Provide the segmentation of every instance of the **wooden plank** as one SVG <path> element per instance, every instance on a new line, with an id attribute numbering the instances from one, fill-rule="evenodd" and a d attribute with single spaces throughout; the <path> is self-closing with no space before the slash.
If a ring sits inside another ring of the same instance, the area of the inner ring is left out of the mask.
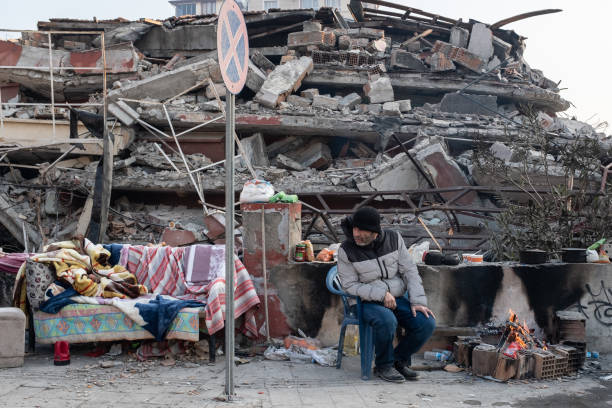
<path id="1" fill-rule="evenodd" d="M 89 195 L 86 201 L 81 214 L 79 220 L 76 233 L 77 237 L 79 235 L 85 236 L 88 228 L 91 217 L 93 205 L 93 199 L 92 195 Z"/>
<path id="2" fill-rule="evenodd" d="M 517 371 L 518 367 L 518 360 L 512 359 L 500 353 L 499 352 L 493 377 L 497 379 L 502 381 L 506 381 L 516 376 Z"/>
<path id="3" fill-rule="evenodd" d="M 163 24 L 161 21 L 153 19 L 148 18 L 144 18 L 142 21 L 149 24 L 158 26 L 162 26 Z"/>

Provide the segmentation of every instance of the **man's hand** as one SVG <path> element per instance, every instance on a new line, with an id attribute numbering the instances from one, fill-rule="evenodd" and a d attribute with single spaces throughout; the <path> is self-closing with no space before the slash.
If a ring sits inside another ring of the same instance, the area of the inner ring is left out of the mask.
<path id="1" fill-rule="evenodd" d="M 384 300 L 384 305 L 385 307 L 390 309 L 393 310 L 396 308 L 396 301 L 394 296 L 389 292 L 388 291 L 385 295 Z"/>
<path id="2" fill-rule="evenodd" d="M 422 312 L 428 319 L 431 315 L 431 317 L 435 318 L 435 314 L 428 308 L 426 306 L 420 305 L 412 305 L 411 308 L 413 316 L 414 317 L 416 317 L 418 311 Z"/>

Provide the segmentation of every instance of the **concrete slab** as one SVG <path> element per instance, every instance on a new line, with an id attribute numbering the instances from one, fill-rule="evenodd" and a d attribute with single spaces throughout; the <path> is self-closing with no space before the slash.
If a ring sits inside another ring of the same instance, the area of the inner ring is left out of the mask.
<path id="1" fill-rule="evenodd" d="M 390 78 L 386 76 L 367 82 L 364 86 L 364 94 L 368 97 L 371 104 L 374 104 L 394 101 L 394 93 Z"/>
<path id="2" fill-rule="evenodd" d="M 440 110 L 444 112 L 449 112 L 467 114 L 473 114 L 493 116 L 497 113 L 497 97 L 488 95 L 477 95 L 469 94 L 464 96 L 458 93 L 447 93 L 443 98 L 441 103 Z"/>
<path id="3" fill-rule="evenodd" d="M 211 58 L 206 60 L 186 65 L 182 67 L 168 72 L 164 72 L 154 76 L 138 81 L 131 82 L 118 89 L 110 91 L 108 95 L 109 101 L 114 102 L 121 98 L 134 99 L 140 99 L 149 98 L 159 100 L 163 100 L 168 99 L 188 89 L 198 83 L 210 78 L 217 83 L 221 83 L 222 79 L 220 73 L 217 62 Z"/>
<path id="4" fill-rule="evenodd" d="M 450 34 L 450 44 L 457 47 L 462 48 L 467 48 L 470 34 L 468 30 L 460 27 L 452 27 Z"/>
<path id="5" fill-rule="evenodd" d="M 472 53 L 479 56 L 481 58 L 486 62 L 492 57 L 494 52 L 493 43 L 493 36 L 492 32 L 485 24 L 479 23 L 475 23 L 472 28 L 468 49 Z"/>
<path id="6" fill-rule="evenodd" d="M 421 60 L 418 55 L 406 51 L 400 50 L 395 50 L 391 52 L 390 66 L 393 68 L 407 69 L 412 71 L 421 72 L 426 72 L 427 70 L 424 64 Z"/>
<path id="7" fill-rule="evenodd" d="M 303 56 L 298 59 L 289 61 L 282 65 L 276 67 L 274 71 L 270 74 L 255 97 L 255 101 L 269 108 L 275 108 L 279 103 L 284 101 L 286 97 L 301 86 L 301 82 L 305 76 L 312 72 L 313 66 L 312 58 Z"/>

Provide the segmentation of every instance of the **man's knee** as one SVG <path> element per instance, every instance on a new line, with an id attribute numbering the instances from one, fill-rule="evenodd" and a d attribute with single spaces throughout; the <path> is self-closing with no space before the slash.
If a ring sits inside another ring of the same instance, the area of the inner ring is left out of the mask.
<path id="1" fill-rule="evenodd" d="M 391 313 L 381 313 L 377 318 L 373 320 L 371 324 L 375 329 L 378 335 L 382 335 L 391 338 L 393 338 L 397 328 L 398 322 L 395 316 Z"/>
<path id="2" fill-rule="evenodd" d="M 434 331 L 436 326 L 436 322 L 434 318 L 432 317 L 425 317 L 423 314 L 419 320 L 420 331 L 424 336 L 429 337 L 433 334 Z"/>

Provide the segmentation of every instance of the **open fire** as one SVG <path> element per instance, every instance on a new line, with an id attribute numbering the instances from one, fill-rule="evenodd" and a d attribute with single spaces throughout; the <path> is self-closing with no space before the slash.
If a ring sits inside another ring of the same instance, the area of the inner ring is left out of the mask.
<path id="1" fill-rule="evenodd" d="M 505 328 L 498 344 L 497 351 L 502 353 L 508 357 L 515 359 L 518 358 L 518 352 L 521 350 L 533 350 L 538 348 L 543 350 L 547 350 L 546 343 L 533 336 L 525 321 L 521 325 L 516 314 L 510 308 L 509 313 L 509 317 L 505 325 Z"/>
<path id="2" fill-rule="evenodd" d="M 586 343 L 559 338 L 559 344 L 550 345 L 543 339 L 537 337 L 534 330 L 530 329 L 524 320 L 521 324 L 519 318 L 515 312 L 510 309 L 507 321 L 502 325 L 494 328 L 490 325 L 484 330 L 489 339 L 488 343 L 483 341 L 481 336 L 459 337 L 455 345 L 455 355 L 457 363 L 472 369 L 473 374 L 485 377 L 490 376 L 503 381 L 528 378 L 547 379 L 575 374 L 584 362 L 585 357 Z M 490 338 L 494 334 L 500 337 L 494 340 Z"/>

